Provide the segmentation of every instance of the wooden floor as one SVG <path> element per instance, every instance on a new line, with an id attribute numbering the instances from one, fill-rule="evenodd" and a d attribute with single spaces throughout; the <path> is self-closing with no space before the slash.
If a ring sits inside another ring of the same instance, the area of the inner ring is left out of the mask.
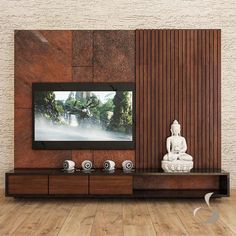
<path id="1" fill-rule="evenodd" d="M 0 236 L 7 235 L 25 236 L 32 235 L 43 235 L 78 236 L 91 235 L 95 236 L 106 235 L 125 235 L 129 236 L 168 235 L 172 236 L 177 235 L 236 235 L 236 190 L 233 190 L 230 198 L 214 199 L 210 201 L 212 209 L 219 211 L 220 216 L 216 223 L 212 224 L 207 224 L 201 223 L 210 215 L 209 211 L 200 210 L 197 217 L 193 217 L 193 210 L 198 207 L 207 207 L 203 199 L 185 200 L 162 200 L 154 199 L 150 200 L 120 199 L 57 199 L 40 199 L 16 200 L 12 198 L 5 198 L 2 193 L 0 197 Z"/>

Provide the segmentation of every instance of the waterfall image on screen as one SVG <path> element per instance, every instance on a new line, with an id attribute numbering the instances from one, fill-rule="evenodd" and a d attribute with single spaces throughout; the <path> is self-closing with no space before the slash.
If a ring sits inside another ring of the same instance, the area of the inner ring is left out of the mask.
<path id="1" fill-rule="evenodd" d="M 35 117 L 34 123 L 35 141 L 132 141 L 132 91 L 37 91 L 34 95 L 34 109 Z"/>

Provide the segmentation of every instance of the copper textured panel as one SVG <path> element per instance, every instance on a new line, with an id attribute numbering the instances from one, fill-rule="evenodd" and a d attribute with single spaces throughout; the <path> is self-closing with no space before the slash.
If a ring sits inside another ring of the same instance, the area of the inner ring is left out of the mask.
<path id="1" fill-rule="evenodd" d="M 94 31 L 94 82 L 135 82 L 135 31 L 117 30 L 110 30 L 108 31 Z"/>
<path id="2" fill-rule="evenodd" d="M 68 82 L 72 80 L 71 71 L 71 49 L 72 51 L 71 42 L 71 31 L 48 31 L 26 30 L 22 30 L 18 31 L 15 31 L 15 108 L 31 108 L 31 84 L 34 82 Z"/>
<path id="3" fill-rule="evenodd" d="M 17 168 L 62 168 L 64 159 L 71 159 L 71 150 L 32 150 L 32 113 L 31 109 L 15 109 L 15 118 L 14 122 L 15 128 L 15 132 L 14 136 L 15 142 L 14 153 L 15 151 L 14 160 L 14 167 Z"/>
<path id="4" fill-rule="evenodd" d="M 49 176 L 49 194 L 88 194 L 88 176 L 67 176 L 59 175 L 61 176 L 53 175 L 51 176 Z"/>
<path id="5" fill-rule="evenodd" d="M 92 66 L 93 64 L 93 31 L 79 30 L 75 31 L 73 31 L 72 44 L 73 42 L 73 54 L 72 65 L 75 66 Z"/>
<path id="6" fill-rule="evenodd" d="M 92 82 L 93 80 L 93 67 L 72 67 L 72 78 L 74 82 Z"/>
<path id="7" fill-rule="evenodd" d="M 72 150 L 72 160 L 76 163 L 76 167 L 81 168 L 81 163 L 85 160 L 89 160 L 93 162 L 93 150 Z"/>
<path id="8" fill-rule="evenodd" d="M 112 194 L 116 195 L 128 194 L 132 194 L 133 190 L 133 177 L 131 176 L 90 176 L 90 180 L 89 193 L 92 194 Z"/>
<path id="9" fill-rule="evenodd" d="M 8 194 L 48 194 L 48 176 L 42 175 L 12 175 L 8 176 Z"/>
<path id="10" fill-rule="evenodd" d="M 102 168 L 103 166 L 103 162 L 106 160 L 113 160 L 116 164 L 116 168 L 122 168 L 122 162 L 125 160 L 130 160 L 134 162 L 135 162 L 135 150 L 95 150 L 94 153 L 94 159 L 93 157 L 94 163 L 94 167 L 97 168 Z"/>
<path id="11" fill-rule="evenodd" d="M 136 141 L 136 167 L 141 168 L 160 168 L 162 159 L 166 152 L 165 142 L 167 137 L 170 136 L 170 126 L 174 119 L 178 120 L 182 126 L 182 135 L 187 138 L 188 148 L 187 152 L 194 157 L 194 168 L 221 168 L 221 138 L 220 132 L 221 128 L 220 111 L 220 88 L 221 74 L 220 47 L 221 41 L 220 34 L 220 30 L 136 30 L 136 35 L 135 39 L 136 45 L 136 131 L 137 135 Z"/>

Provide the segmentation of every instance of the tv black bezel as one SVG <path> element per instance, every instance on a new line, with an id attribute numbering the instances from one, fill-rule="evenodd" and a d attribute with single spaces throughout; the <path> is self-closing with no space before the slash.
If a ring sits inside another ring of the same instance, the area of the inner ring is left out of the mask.
<path id="1" fill-rule="evenodd" d="M 33 83 L 32 86 L 32 149 L 57 150 L 83 150 L 87 149 L 98 150 L 120 150 L 135 149 L 135 112 L 136 108 L 135 103 L 135 83 L 125 82 L 109 83 L 105 82 L 99 83 L 89 83 L 73 82 L 61 83 Z M 35 122 L 34 99 L 34 95 L 36 91 L 77 91 L 82 91 L 132 91 L 132 100 L 133 104 L 132 115 L 133 122 L 132 133 L 132 141 L 35 141 Z"/>

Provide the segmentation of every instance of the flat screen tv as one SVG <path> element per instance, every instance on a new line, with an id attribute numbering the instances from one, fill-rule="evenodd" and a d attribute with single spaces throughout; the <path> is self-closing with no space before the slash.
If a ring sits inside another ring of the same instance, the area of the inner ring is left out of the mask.
<path id="1" fill-rule="evenodd" d="M 134 149 L 135 145 L 135 116 L 135 92 L 133 83 L 33 83 L 32 87 L 33 127 L 33 136 L 32 145 L 33 149 Z"/>

